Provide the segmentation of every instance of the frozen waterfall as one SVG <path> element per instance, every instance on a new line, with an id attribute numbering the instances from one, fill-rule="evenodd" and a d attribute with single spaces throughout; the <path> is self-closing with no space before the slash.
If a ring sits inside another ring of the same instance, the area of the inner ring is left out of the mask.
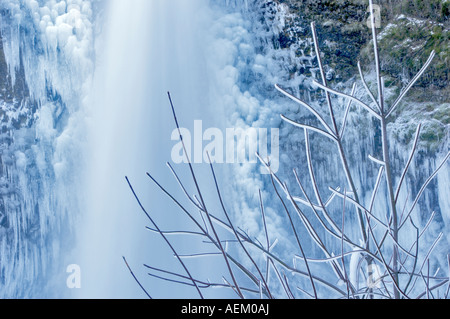
<path id="1" fill-rule="evenodd" d="M 149 172 L 160 178 L 177 193 L 181 194 L 165 163 L 169 161 L 173 144 L 171 134 L 175 127 L 167 94 L 169 90 L 172 94 L 179 118 L 185 127 L 191 127 L 196 119 L 202 119 L 207 126 L 219 113 L 210 108 L 210 81 L 211 73 L 205 61 L 209 59 L 206 50 L 210 36 L 211 13 L 205 0 L 185 1 L 158 1 L 136 0 L 131 3 L 119 0 L 108 3 L 104 33 L 98 46 L 97 65 L 94 88 L 91 102 L 92 108 L 90 120 L 90 147 L 87 153 L 89 158 L 86 180 L 87 194 L 85 220 L 80 226 L 87 225 L 80 236 L 82 245 L 79 251 L 85 259 L 81 266 L 84 285 L 80 292 L 82 297 L 143 297 L 142 293 L 130 276 L 124 275 L 127 271 L 122 260 L 123 255 L 145 283 L 146 272 L 141 265 L 159 258 L 159 253 L 168 249 L 162 241 L 153 242 L 144 227 L 151 225 L 139 208 L 125 180 L 126 175 L 150 212 L 162 223 L 166 219 L 173 220 L 177 215 L 158 199 L 161 195 L 145 174 Z M 162 288 L 157 293 L 167 297 L 174 296 L 171 290 Z"/>
<path id="2" fill-rule="evenodd" d="M 145 227 L 153 227 L 141 210 L 126 181 L 127 176 L 145 208 L 168 231 L 184 228 L 190 223 L 145 173 L 150 173 L 179 200 L 187 198 L 165 163 L 173 163 L 174 146 L 178 143 L 167 91 L 171 93 L 180 126 L 191 134 L 189 139 L 199 183 L 207 202 L 214 208 L 218 203 L 210 169 L 205 160 L 204 147 L 220 144 L 228 129 L 278 129 L 279 144 L 269 138 L 271 148 L 279 146 L 279 175 L 289 186 L 298 187 L 291 171 L 296 168 L 302 176 L 307 176 L 303 131 L 282 121 L 279 114 L 311 120 L 303 109 L 277 92 L 273 85 L 278 84 L 319 108 L 320 95 L 312 84 L 316 68 L 309 38 L 296 38 L 287 49 L 277 43 L 281 33 L 304 33 L 287 21 L 291 14 L 286 5 L 273 1 L 216 0 L 0 0 L 2 49 L 5 59 L 0 59 L 0 73 L 6 80 L 0 83 L 0 118 L 2 126 L 0 140 L 0 298 L 59 297 L 90 298 L 141 298 L 145 296 L 126 268 L 124 256 L 140 282 L 157 298 L 178 298 L 193 297 L 194 288 L 169 283 L 148 276 L 147 264 L 172 270 L 179 265 L 163 240 Z M 262 189 L 268 229 L 277 253 L 290 258 L 296 248 L 284 213 L 267 175 L 262 175 L 258 163 L 219 163 L 215 167 L 226 204 L 238 227 L 251 237 L 264 241 L 258 193 Z M 364 202 L 369 202 L 377 171 L 367 157 L 380 151 L 374 124 L 353 110 L 349 115 L 346 141 L 353 170 L 358 177 L 355 183 Z M 448 163 L 427 189 L 414 214 L 417 224 L 427 222 L 428 211 L 436 211 L 436 218 L 426 238 L 427 244 L 441 231 L 445 235 L 436 250 L 443 266 L 448 252 L 449 203 L 448 190 L 449 172 Z M 418 189 L 448 150 L 448 128 L 445 139 L 435 154 L 420 153 L 413 162 L 399 200 L 410 205 Z M 315 135 L 312 139 L 319 184 L 345 187 L 342 176 L 334 174 L 340 163 L 330 144 Z M 228 272 L 222 260 L 215 256 L 201 260 L 193 268 L 202 278 Z M 409 147 L 395 142 L 390 145 L 397 170 L 407 161 Z M 189 170 L 181 164 L 173 166 L 191 193 L 195 193 Z M 191 253 L 199 242 L 179 237 L 172 238 L 182 252 Z M 71 265 L 78 266 L 80 287 L 68 287 Z M 215 289 L 210 297 L 236 297 L 230 289 Z M 381 217 L 387 202 L 382 185 L 377 200 Z M 345 100 L 333 97 L 341 116 Z M 215 149 L 217 158 L 225 159 L 226 149 Z M 312 254 L 318 252 L 308 240 L 305 251 Z M 204 245 L 196 250 L 206 253 Z"/>

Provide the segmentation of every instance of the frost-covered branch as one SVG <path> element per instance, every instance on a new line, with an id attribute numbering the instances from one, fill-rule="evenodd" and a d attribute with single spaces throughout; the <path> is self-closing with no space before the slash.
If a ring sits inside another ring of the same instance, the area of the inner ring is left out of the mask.
<path id="1" fill-rule="evenodd" d="M 127 178 L 129 186 L 142 209 L 152 223 L 148 230 L 163 238 L 182 267 L 182 271 L 176 272 L 145 265 L 150 271 L 149 275 L 164 281 L 194 288 L 201 298 L 203 290 L 213 288 L 231 289 L 237 297 L 280 298 L 292 299 L 297 297 L 318 298 L 331 295 L 337 298 L 391 298 L 436 297 L 436 290 L 443 289 L 447 297 L 450 289 L 449 278 L 440 276 L 436 270 L 431 269 L 430 260 L 444 234 L 439 234 L 433 243 L 424 249 L 422 238 L 434 219 L 434 211 L 423 227 L 414 223 L 412 214 L 426 188 L 450 158 L 450 152 L 422 185 L 411 206 L 403 202 L 405 215 L 399 208 L 399 199 L 415 154 L 418 150 L 422 125 L 418 125 L 410 154 L 404 168 L 394 169 L 389 150 L 388 118 L 429 66 L 435 55 L 434 51 L 419 72 L 404 89 L 390 108 L 386 108 L 384 81 L 381 71 L 375 23 L 372 23 L 372 32 L 377 92 L 371 91 L 358 61 L 359 78 L 368 97 L 357 98 L 357 83 L 353 84 L 350 94 L 340 92 L 327 83 L 315 23 L 311 23 L 311 29 L 320 79 L 313 82 L 325 96 L 327 109 L 320 109 L 313 104 L 303 101 L 276 84 L 276 90 L 308 111 L 319 122 L 312 125 L 283 114 L 279 115 L 284 122 L 303 131 L 305 169 L 299 173 L 293 168 L 294 188 L 273 171 L 269 161 L 256 154 L 260 164 L 268 170 L 269 189 L 265 189 L 279 209 L 278 215 L 286 220 L 295 252 L 286 257 L 286 252 L 277 252 L 278 238 L 271 238 L 261 188 L 258 192 L 261 230 L 260 236 L 255 238 L 234 223 L 231 209 L 222 194 L 213 165 L 208 153 L 212 190 L 216 199 L 215 205 L 207 204 L 200 188 L 199 180 L 189 158 L 170 94 L 169 101 L 186 159 L 195 194 L 191 195 L 180 176 L 168 162 L 168 167 L 188 202 L 187 207 L 151 175 L 147 173 L 152 182 L 171 200 L 184 216 L 188 217 L 194 228 L 162 230 L 144 208 Z M 382 158 L 373 151 L 368 156 L 375 182 L 369 190 L 361 189 L 355 181 L 363 179 L 353 165 L 344 143 L 345 133 L 350 125 L 352 105 L 358 105 L 375 119 L 381 134 Z M 339 163 L 339 173 L 330 177 L 345 176 L 346 185 L 322 185 L 318 176 L 324 173 L 314 164 L 319 152 L 323 152 Z M 214 280 L 200 279 L 187 263 L 192 259 L 202 259 L 216 257 L 224 263 L 226 274 L 218 273 Z M 169 239 L 174 237 L 190 237 L 200 239 L 208 248 L 180 253 Z M 315 148 L 311 136 L 318 134 L 334 142 L 332 146 L 337 148 L 337 154 Z M 334 104 L 340 102 L 334 96 L 344 98 L 345 104 L 337 109 Z M 369 0 L 369 6 L 373 13 L 373 2 Z M 310 250 L 305 249 L 307 244 L 313 245 Z M 387 198 L 387 203 L 378 199 L 382 197 Z M 400 176 L 394 176 L 394 172 L 401 172 Z M 351 224 L 356 218 L 357 225 Z M 404 237 L 404 232 L 412 233 Z"/>

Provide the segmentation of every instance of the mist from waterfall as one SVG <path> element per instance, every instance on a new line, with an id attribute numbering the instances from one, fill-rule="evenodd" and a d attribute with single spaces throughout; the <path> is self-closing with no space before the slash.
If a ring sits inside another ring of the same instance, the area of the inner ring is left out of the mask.
<path id="1" fill-rule="evenodd" d="M 167 94 L 171 91 L 179 119 L 186 127 L 191 127 L 196 119 L 201 119 L 207 125 L 218 120 L 221 112 L 210 107 L 210 83 L 211 71 L 205 61 L 212 58 L 206 56 L 212 15 L 207 1 L 161 0 L 154 1 L 136 0 L 129 2 L 115 0 L 108 4 L 105 23 L 97 49 L 97 65 L 92 93 L 89 104 L 91 105 L 88 138 L 91 144 L 86 152 L 88 159 L 88 168 L 85 179 L 86 207 L 80 227 L 80 266 L 83 272 L 83 285 L 79 292 L 79 297 L 145 297 L 126 268 L 121 256 L 126 257 L 129 264 L 142 281 L 146 283 L 147 271 L 142 265 L 157 260 L 159 264 L 172 263 L 174 257 L 168 254 L 164 262 L 163 252 L 171 252 L 163 241 L 152 241 L 145 226 L 153 226 L 140 209 L 125 179 L 127 175 L 147 209 L 158 221 L 176 228 L 178 212 L 174 206 L 164 201 L 163 196 L 147 176 L 146 171 L 151 173 L 176 194 L 183 195 L 165 163 L 170 161 L 171 149 L 174 143 L 170 138 L 175 126 Z M 148 284 L 157 295 L 168 297 L 182 296 L 184 289 L 173 290 Z"/>

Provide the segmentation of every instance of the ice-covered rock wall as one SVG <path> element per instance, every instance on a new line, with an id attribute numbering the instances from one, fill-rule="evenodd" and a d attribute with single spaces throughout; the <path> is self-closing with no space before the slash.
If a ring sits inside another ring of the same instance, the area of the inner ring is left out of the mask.
<path id="1" fill-rule="evenodd" d="M 272 86 L 277 84 L 314 106 L 328 119 L 326 101 L 321 91 L 311 85 L 313 79 L 320 80 L 311 37 L 309 32 L 296 23 L 302 13 L 290 12 L 288 5 L 265 1 L 243 5 L 217 22 L 217 38 L 228 43 L 230 50 L 220 72 L 226 72 L 230 80 L 222 84 L 229 123 L 239 127 L 280 127 L 280 160 L 278 176 L 286 182 L 293 195 L 303 197 L 291 170 L 296 169 L 304 184 L 309 185 L 309 179 L 303 130 L 281 121 L 280 114 L 302 123 L 317 125 L 309 112 L 279 94 Z M 398 209 L 406 214 L 422 186 L 448 153 L 448 125 L 417 113 L 411 116 L 408 106 L 388 128 L 393 170 L 396 186 L 409 156 L 414 132 L 420 122 L 423 126 L 420 144 L 408 173 L 398 200 Z M 233 207 L 237 224 L 250 235 L 265 241 L 259 205 L 258 190 L 262 189 L 271 240 L 280 239 L 276 250 L 291 264 L 293 254 L 299 254 L 286 214 L 272 187 L 269 176 L 260 175 L 258 165 L 244 164 L 231 168 L 230 179 L 234 189 L 230 192 L 229 205 Z M 353 106 L 350 113 L 345 135 L 345 147 L 356 186 L 363 204 L 369 204 L 379 168 L 368 156 L 382 158 L 379 123 L 371 119 L 365 111 Z M 448 250 L 448 189 L 449 164 L 445 163 L 435 180 L 428 185 L 412 215 L 414 222 L 423 228 L 434 211 L 436 215 L 421 244 L 423 257 L 441 231 L 445 235 L 434 251 L 433 265 L 444 277 Z M 323 198 L 327 199 L 331 194 L 328 187 L 348 188 L 336 146 L 321 135 L 310 132 L 312 155 L 317 181 Z M 355 212 L 347 202 L 346 222 L 345 227 L 347 233 L 358 243 L 360 234 Z M 356 80 L 359 87 L 356 94 L 359 98 L 369 101 L 362 84 L 356 75 L 349 80 L 333 82 L 337 89 L 350 94 L 352 83 Z M 376 199 L 376 214 L 384 221 L 389 207 L 384 179 Z M 320 250 L 313 243 L 297 219 L 305 249 L 310 256 L 323 257 Z M 348 101 L 332 96 L 337 118 L 341 120 Z M 341 225 L 343 201 L 335 199 L 336 205 L 330 210 L 337 224 Z M 339 241 L 332 240 L 321 232 L 332 251 L 338 254 L 341 248 Z M 404 242 L 414 242 L 414 233 L 405 225 L 402 233 Z M 340 76 L 324 60 L 325 68 L 330 80 Z M 326 44 L 337 39 L 329 39 L 319 26 L 320 42 Z M 366 73 L 367 79 L 373 79 L 369 64 Z M 446 105 L 435 104 L 434 109 L 449 109 Z M 311 198 L 316 198 L 310 185 L 307 189 Z M 398 137 L 402 135 L 410 135 L 406 140 Z M 312 223 L 321 228 L 317 220 Z M 288 38 L 289 46 L 283 43 Z M 426 138 L 431 134 L 433 141 Z M 293 208 L 291 214 L 295 215 Z"/>
<path id="2" fill-rule="evenodd" d="M 1 297 L 51 297 L 60 296 L 58 288 L 65 287 L 65 270 L 63 260 L 66 251 L 72 248 L 73 224 L 76 219 L 79 205 L 78 191 L 81 175 L 79 170 L 85 163 L 80 149 L 84 142 L 85 109 L 83 105 L 93 68 L 93 45 L 92 10 L 90 1 L 1 1 L 1 31 L 4 57 L 8 70 L 8 80 L 13 92 L 19 85 L 26 86 L 26 95 L 15 97 L 10 103 L 4 99 L 2 107 L 4 134 L 10 141 L 4 144 L 1 155 L 3 169 L 1 178 L 4 191 L 2 195 L 2 212 L 0 272 Z M 16 120 L 12 126 L 11 119 Z"/>

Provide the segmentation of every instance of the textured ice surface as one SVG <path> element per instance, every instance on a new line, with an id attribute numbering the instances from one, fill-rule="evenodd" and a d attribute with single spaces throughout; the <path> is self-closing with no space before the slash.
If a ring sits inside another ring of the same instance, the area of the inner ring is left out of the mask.
<path id="1" fill-rule="evenodd" d="M 70 249 L 71 245 L 65 245 L 73 240 L 73 227 L 78 211 L 77 185 L 83 160 L 80 149 L 84 141 L 85 121 L 83 99 L 86 94 L 93 68 L 93 45 L 92 14 L 90 1 L 1 1 L 2 14 L 1 27 L 4 52 L 13 86 L 18 86 L 16 74 L 24 75 L 29 95 L 23 99 L 24 108 L 16 110 L 17 116 L 28 111 L 28 121 L 9 129 L 12 142 L 2 153 L 3 164 L 9 153 L 12 161 L 9 165 L 3 165 L 3 178 L 8 178 L 7 185 L 14 188 L 13 192 L 3 196 L 6 217 L 8 224 L 1 239 L 1 297 L 32 297 L 61 296 L 61 288 L 65 288 L 64 252 Z"/>

